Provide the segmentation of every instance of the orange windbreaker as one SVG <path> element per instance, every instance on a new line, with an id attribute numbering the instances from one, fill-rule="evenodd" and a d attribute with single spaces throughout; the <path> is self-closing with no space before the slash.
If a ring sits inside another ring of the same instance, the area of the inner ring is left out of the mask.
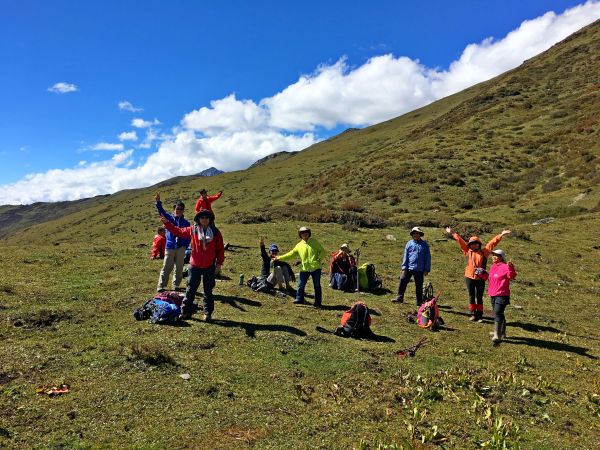
<path id="1" fill-rule="evenodd" d="M 200 197 L 197 201 L 195 207 L 195 212 L 197 213 L 204 209 L 207 210 L 212 211 L 212 209 L 211 205 L 213 202 L 221 197 L 222 193 L 218 193 L 216 194 L 211 196 L 207 196 L 207 197 L 206 201 L 201 195 Z"/>
<path id="2" fill-rule="evenodd" d="M 498 244 L 502 238 L 501 234 L 497 235 L 478 251 L 474 251 L 470 249 L 465 241 L 457 233 L 453 233 L 453 237 L 458 243 L 467 260 L 467 264 L 465 270 L 465 277 L 472 279 L 482 279 L 474 273 L 477 267 L 483 267 L 485 262 L 491 253 L 491 252 Z"/>

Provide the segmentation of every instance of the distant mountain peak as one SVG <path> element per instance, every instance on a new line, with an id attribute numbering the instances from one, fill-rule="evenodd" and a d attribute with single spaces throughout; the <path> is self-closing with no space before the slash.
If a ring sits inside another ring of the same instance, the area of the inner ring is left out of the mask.
<path id="1" fill-rule="evenodd" d="M 204 177 L 216 176 L 225 172 L 214 167 L 210 167 L 210 168 L 204 170 L 196 174 L 195 176 Z"/>

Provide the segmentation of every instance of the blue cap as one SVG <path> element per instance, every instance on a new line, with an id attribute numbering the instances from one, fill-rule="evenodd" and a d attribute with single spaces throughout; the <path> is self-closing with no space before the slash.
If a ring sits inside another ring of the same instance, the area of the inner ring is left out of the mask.
<path id="1" fill-rule="evenodd" d="M 273 243 L 274 244 L 270 244 L 269 249 L 270 252 L 276 251 L 280 251 L 279 250 L 277 245 Z"/>

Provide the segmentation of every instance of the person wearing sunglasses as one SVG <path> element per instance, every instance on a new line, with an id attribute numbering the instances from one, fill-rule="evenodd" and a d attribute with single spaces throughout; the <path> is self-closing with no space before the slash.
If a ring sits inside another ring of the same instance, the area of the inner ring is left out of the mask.
<path id="1" fill-rule="evenodd" d="M 190 238 L 182 238 L 178 237 L 167 229 L 166 236 L 166 246 L 164 259 L 157 286 L 157 292 L 161 292 L 165 291 L 171 272 L 175 266 L 175 273 L 173 277 L 172 284 L 173 290 L 183 290 L 181 284 L 183 277 L 183 271 L 185 251 L 190 242 Z M 166 218 L 169 223 L 182 228 L 189 227 L 190 223 L 184 217 L 185 204 L 181 201 L 177 201 L 174 205 L 174 211 L 170 215 L 163 207 L 158 191 L 155 195 L 155 203 L 156 209 L 159 215 Z"/>

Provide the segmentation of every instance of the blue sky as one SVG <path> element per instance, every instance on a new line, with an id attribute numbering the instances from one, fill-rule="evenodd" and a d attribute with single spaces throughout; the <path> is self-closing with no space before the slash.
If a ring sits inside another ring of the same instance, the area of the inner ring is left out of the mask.
<path id="1" fill-rule="evenodd" d="M 4 169 L 0 175 L 0 204 L 73 199 L 147 185 L 173 176 L 196 173 L 212 165 L 227 170 L 240 169 L 272 151 L 301 149 L 349 126 L 363 126 L 394 117 L 512 68 L 600 16 L 600 3 L 569 1 L 370 1 L 308 1 L 296 2 L 274 1 L 143 1 L 107 1 L 103 2 L 0 0 L 0 154 Z"/>

